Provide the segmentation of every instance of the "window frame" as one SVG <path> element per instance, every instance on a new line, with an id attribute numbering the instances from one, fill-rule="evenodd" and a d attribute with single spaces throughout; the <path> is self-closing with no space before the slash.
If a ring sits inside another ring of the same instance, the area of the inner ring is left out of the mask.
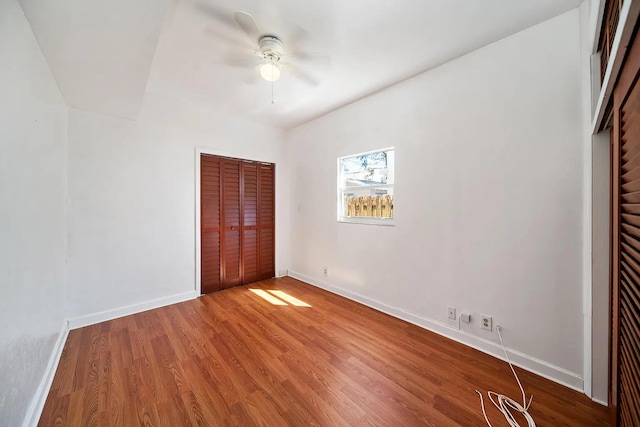
<path id="1" fill-rule="evenodd" d="M 395 216 L 390 218 L 376 217 L 349 217 L 344 215 L 343 194 L 345 189 L 350 188 L 364 188 L 369 187 L 374 188 L 391 188 L 394 196 L 395 194 L 395 147 L 394 146 L 362 152 L 338 157 L 336 162 L 337 168 L 336 180 L 337 188 L 336 210 L 337 218 L 337 222 L 342 223 L 385 226 L 395 226 Z M 394 151 L 393 162 L 393 183 L 389 184 L 383 184 L 366 186 L 346 187 L 342 187 L 342 161 L 351 158 L 376 153 Z"/>

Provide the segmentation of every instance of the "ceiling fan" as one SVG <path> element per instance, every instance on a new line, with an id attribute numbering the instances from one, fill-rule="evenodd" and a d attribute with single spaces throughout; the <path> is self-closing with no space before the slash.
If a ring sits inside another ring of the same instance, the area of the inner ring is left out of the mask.
<path id="1" fill-rule="evenodd" d="M 329 55 L 297 52 L 295 49 L 285 50 L 283 41 L 275 35 L 270 33 L 263 33 L 258 27 L 254 19 L 249 13 L 242 11 L 236 11 L 233 16 L 235 22 L 250 42 L 251 50 L 241 54 L 240 63 L 251 63 L 250 58 L 255 57 L 260 58 L 259 73 L 264 80 L 271 82 L 277 81 L 281 76 L 282 72 L 289 73 L 304 83 L 316 86 L 320 82 L 305 69 L 309 67 L 313 71 L 323 71 L 331 65 L 331 59 Z M 217 19 L 222 20 L 220 12 L 208 7 L 207 11 Z M 304 36 L 307 31 L 300 29 L 298 36 Z M 233 65 L 239 65 L 237 61 L 233 61 Z"/>

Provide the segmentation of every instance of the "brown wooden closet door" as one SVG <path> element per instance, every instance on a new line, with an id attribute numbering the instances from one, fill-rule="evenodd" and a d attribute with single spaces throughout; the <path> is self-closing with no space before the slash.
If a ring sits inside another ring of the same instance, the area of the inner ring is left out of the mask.
<path id="1" fill-rule="evenodd" d="M 221 207 L 222 215 L 221 226 L 222 230 L 221 239 L 221 254 L 222 280 L 221 287 L 226 288 L 237 285 L 242 284 L 241 275 L 241 197 L 240 188 L 241 162 L 237 160 L 221 159 L 222 202 Z"/>
<path id="2" fill-rule="evenodd" d="M 243 222 L 242 227 L 242 269 L 243 273 L 242 278 L 243 283 L 249 283 L 259 280 L 258 261 L 258 167 L 256 163 L 242 162 L 242 218 Z"/>
<path id="3" fill-rule="evenodd" d="M 259 167 L 259 266 L 259 276 L 260 280 L 275 277 L 275 257 L 274 253 L 275 243 L 275 170 L 273 164 L 260 164 Z"/>
<path id="4" fill-rule="evenodd" d="M 203 293 L 214 291 L 220 289 L 220 196 L 220 160 L 215 157 L 201 155 L 201 162 L 201 231 L 201 288 Z"/>
<path id="5" fill-rule="evenodd" d="M 640 84 L 638 80 L 640 73 L 640 40 L 636 35 L 614 91 L 613 115 L 614 113 L 612 180 L 613 223 L 612 262 L 612 328 L 610 405 L 615 425 L 626 426 L 640 426 L 640 420 Z"/>
<path id="6" fill-rule="evenodd" d="M 205 293 L 276 276 L 274 251 L 275 239 L 275 206 L 274 165 L 212 156 L 201 155 L 201 290 Z"/>

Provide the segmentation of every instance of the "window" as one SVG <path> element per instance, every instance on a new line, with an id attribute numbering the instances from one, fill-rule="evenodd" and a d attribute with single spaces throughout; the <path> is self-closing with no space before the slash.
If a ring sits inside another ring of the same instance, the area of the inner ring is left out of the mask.
<path id="1" fill-rule="evenodd" d="M 383 225 L 393 225 L 394 211 L 394 148 L 385 149 L 338 158 L 338 221 Z"/>

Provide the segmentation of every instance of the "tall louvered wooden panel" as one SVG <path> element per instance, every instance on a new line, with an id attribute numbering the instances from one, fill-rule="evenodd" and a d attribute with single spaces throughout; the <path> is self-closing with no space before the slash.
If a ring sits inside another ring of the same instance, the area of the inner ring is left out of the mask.
<path id="1" fill-rule="evenodd" d="M 640 426 L 640 420 L 640 84 L 637 79 L 640 74 L 640 42 L 636 36 L 614 90 L 613 171 L 613 180 L 612 191 L 613 196 L 612 323 L 611 374 L 610 404 L 615 425 L 626 426 Z"/>
<path id="2" fill-rule="evenodd" d="M 274 255 L 275 241 L 275 174 L 274 165 L 270 164 L 261 164 L 259 172 L 259 226 L 260 230 L 259 237 L 259 273 L 260 279 L 267 279 L 275 276 L 275 257 Z"/>
<path id="3" fill-rule="evenodd" d="M 249 283 L 260 279 L 258 272 L 258 166 L 256 163 L 242 162 L 242 174 L 243 204 L 242 209 L 243 225 L 242 229 L 243 255 L 242 259 L 243 267 L 243 283 Z"/>
<path id="4" fill-rule="evenodd" d="M 220 289 L 220 195 L 220 159 L 210 156 L 201 156 L 201 261 L 201 282 L 202 292 L 210 292 Z"/>
<path id="5" fill-rule="evenodd" d="M 242 284 L 241 273 L 241 195 L 240 187 L 241 165 L 240 161 L 223 159 L 221 160 L 222 176 L 222 211 L 223 215 L 222 224 L 222 237 L 221 241 L 222 255 L 221 259 L 222 271 L 222 287 L 225 288 Z"/>
<path id="6" fill-rule="evenodd" d="M 203 293 L 273 277 L 275 276 L 274 250 L 275 236 L 275 206 L 274 165 L 250 161 L 201 155 L 201 280 Z"/>

